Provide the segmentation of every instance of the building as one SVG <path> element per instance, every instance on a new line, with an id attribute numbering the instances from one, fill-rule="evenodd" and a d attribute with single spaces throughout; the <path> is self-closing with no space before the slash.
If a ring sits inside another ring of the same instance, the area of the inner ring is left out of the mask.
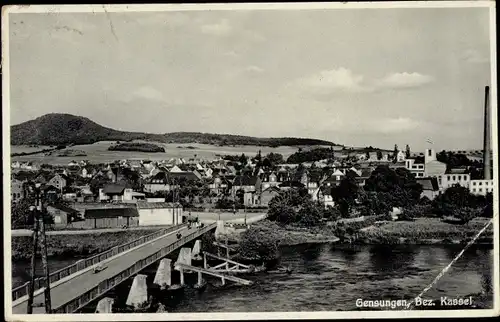
<path id="1" fill-rule="evenodd" d="M 261 179 L 257 176 L 239 175 L 234 178 L 232 185 L 232 189 L 231 191 L 234 196 L 238 190 L 242 190 L 245 192 L 255 192 L 260 185 L 261 183 Z"/>
<path id="2" fill-rule="evenodd" d="M 226 179 L 219 176 L 217 176 L 215 177 L 209 181 L 208 186 L 210 190 L 211 193 L 218 195 L 222 193 L 228 189 L 229 185 Z"/>
<path id="3" fill-rule="evenodd" d="M 183 209 L 181 205 L 177 203 L 156 202 L 152 202 L 139 201 L 137 204 L 137 209 L 139 216 L 139 226 L 169 225 L 177 225 L 183 223 Z"/>
<path id="4" fill-rule="evenodd" d="M 169 177 L 168 173 L 164 172 L 160 172 L 155 175 L 147 180 L 144 186 L 144 191 L 146 192 L 153 193 L 163 191 L 167 192 L 172 190 L 173 188 L 170 177 Z"/>
<path id="5" fill-rule="evenodd" d="M 72 222 L 72 219 L 79 216 L 79 212 L 76 210 L 72 208 L 63 205 L 57 204 L 54 204 L 47 206 L 46 211 L 53 217 L 55 225 L 59 225 L 64 226 Z"/>
<path id="6" fill-rule="evenodd" d="M 332 191 L 333 188 L 331 187 L 326 187 L 324 186 L 319 190 L 318 195 L 318 201 L 324 205 L 325 207 L 326 208 L 330 206 L 333 207 L 335 204 L 333 200 Z"/>
<path id="7" fill-rule="evenodd" d="M 12 178 L 11 183 L 11 201 L 14 203 L 24 198 L 24 187 L 23 182 L 14 178 Z"/>
<path id="8" fill-rule="evenodd" d="M 126 183 L 111 183 L 113 184 L 108 184 L 104 186 L 104 188 L 99 189 L 99 201 L 103 202 L 103 201 L 126 202 L 134 202 L 138 200 L 145 200 L 145 194 L 136 192 Z"/>
<path id="9" fill-rule="evenodd" d="M 327 178 L 324 182 L 324 186 L 329 187 L 333 187 L 338 186 L 345 176 L 345 174 L 341 171 L 338 169 L 336 170 L 335 170 L 333 174 Z"/>
<path id="10" fill-rule="evenodd" d="M 416 178 L 419 178 L 424 177 L 425 167 L 426 166 L 422 163 L 415 163 L 415 160 L 413 159 L 406 159 L 405 161 L 405 165 L 406 169 L 410 171 Z"/>
<path id="11" fill-rule="evenodd" d="M 446 164 L 437 160 L 436 153 L 434 149 L 426 149 L 424 157 L 425 162 L 424 167 L 424 177 L 438 177 L 446 173 Z"/>
<path id="12" fill-rule="evenodd" d="M 66 177 L 65 176 L 60 174 L 56 174 L 55 176 L 51 178 L 48 182 L 48 184 L 53 186 L 62 191 L 62 189 L 66 187 L 68 182 Z"/>
<path id="13" fill-rule="evenodd" d="M 424 163 L 416 163 L 414 159 L 405 159 L 405 165 L 406 169 L 410 171 L 416 178 L 433 177 L 438 177 L 446 173 L 446 164 L 439 161 L 437 161 L 435 149 L 426 149 L 424 156 Z"/>
<path id="14" fill-rule="evenodd" d="M 448 188 L 457 184 L 468 189 L 469 189 L 471 179 L 469 174 L 466 169 L 452 169 L 444 174 L 438 177 L 438 182 L 441 190 L 444 190 Z"/>
<path id="15" fill-rule="evenodd" d="M 440 190 L 438 182 L 438 180 L 435 176 L 430 178 L 417 178 L 416 180 L 421 186 L 422 184 L 423 190 L 421 196 L 422 197 L 426 197 L 432 200 L 437 196 L 440 194 Z"/>
<path id="16" fill-rule="evenodd" d="M 260 205 L 263 206 L 267 207 L 269 206 L 269 202 L 276 196 L 280 194 L 281 190 L 278 187 L 274 186 L 269 186 L 269 187 L 263 190 L 259 197 Z"/>
<path id="17" fill-rule="evenodd" d="M 136 207 L 129 207 L 127 208 L 112 208 L 90 209 L 86 209 L 84 214 L 85 222 L 85 226 L 91 228 L 114 228 L 133 227 L 139 225 L 139 214 Z"/>
<path id="18" fill-rule="evenodd" d="M 406 154 L 405 151 L 399 150 L 396 156 L 397 163 L 398 162 L 405 162 L 406 158 Z"/>
<path id="19" fill-rule="evenodd" d="M 470 192 L 475 195 L 485 195 L 488 193 L 493 193 L 494 185 L 494 180 L 490 180 L 482 179 L 480 180 L 470 180 L 469 189 Z"/>

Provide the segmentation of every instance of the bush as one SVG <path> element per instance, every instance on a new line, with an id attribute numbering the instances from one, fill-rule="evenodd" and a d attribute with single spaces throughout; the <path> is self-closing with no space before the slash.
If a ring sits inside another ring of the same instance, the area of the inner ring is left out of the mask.
<path id="1" fill-rule="evenodd" d="M 273 260 L 279 257 L 279 250 L 278 246 L 280 241 L 273 230 L 272 226 L 268 228 L 262 227 L 255 227 L 253 226 L 243 233 L 239 245 L 239 256 L 246 259 L 261 260 L 267 261 L 269 260 Z"/>

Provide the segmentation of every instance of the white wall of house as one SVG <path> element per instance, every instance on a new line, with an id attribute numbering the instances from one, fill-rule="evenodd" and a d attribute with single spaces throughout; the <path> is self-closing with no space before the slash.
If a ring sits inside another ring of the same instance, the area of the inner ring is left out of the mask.
<path id="1" fill-rule="evenodd" d="M 171 188 L 170 184 L 156 183 L 148 183 L 144 185 L 144 191 L 146 192 L 153 193 L 161 191 L 167 191 L 167 192 L 171 190 Z"/>
<path id="2" fill-rule="evenodd" d="M 492 180 L 471 180 L 470 183 L 469 187 L 469 191 L 473 194 L 478 195 L 485 195 L 489 192 L 493 193 L 494 185 L 494 181 Z"/>
<path id="3" fill-rule="evenodd" d="M 182 208 L 160 208 L 144 209 L 138 208 L 139 218 L 139 226 L 162 225 L 176 225 L 182 223 L 183 212 Z"/>
<path id="4" fill-rule="evenodd" d="M 468 174 L 443 174 L 438 177 L 439 187 L 443 190 L 448 188 L 456 184 L 458 184 L 463 187 L 468 188 L 469 188 L 470 182 L 470 175 Z"/>

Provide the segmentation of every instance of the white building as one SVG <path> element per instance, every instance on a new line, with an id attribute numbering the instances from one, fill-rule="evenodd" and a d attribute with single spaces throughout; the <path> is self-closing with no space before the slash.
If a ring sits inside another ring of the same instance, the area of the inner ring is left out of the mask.
<path id="1" fill-rule="evenodd" d="M 486 180 L 482 179 L 480 180 L 470 180 L 469 189 L 469 190 L 472 194 L 479 195 L 485 195 L 490 192 L 493 193 L 494 185 L 494 181 L 492 180 Z"/>
<path id="2" fill-rule="evenodd" d="M 423 177 L 424 177 L 425 167 L 426 166 L 422 163 L 415 163 L 415 160 L 413 159 L 406 159 L 405 162 L 406 169 L 410 171 L 411 173 L 415 175 L 416 178 Z"/>
<path id="3" fill-rule="evenodd" d="M 426 149 L 424 157 L 424 163 L 415 163 L 414 159 L 405 159 L 405 166 L 410 172 L 414 174 L 416 178 L 431 177 L 439 177 L 445 174 L 446 170 L 446 164 L 439 161 L 437 161 L 436 154 L 435 150 L 431 149 Z"/>
<path id="4" fill-rule="evenodd" d="M 439 185 L 441 190 L 444 190 L 448 188 L 457 184 L 468 189 L 469 188 L 471 179 L 470 178 L 470 174 L 466 173 L 456 174 L 458 173 L 451 173 L 447 174 L 444 174 L 438 177 Z"/>
<path id="5" fill-rule="evenodd" d="M 179 204 L 160 202 L 148 202 L 139 201 L 137 204 L 137 208 L 139 215 L 139 226 L 169 225 L 177 225 L 182 223 L 183 211 L 182 206 Z"/>

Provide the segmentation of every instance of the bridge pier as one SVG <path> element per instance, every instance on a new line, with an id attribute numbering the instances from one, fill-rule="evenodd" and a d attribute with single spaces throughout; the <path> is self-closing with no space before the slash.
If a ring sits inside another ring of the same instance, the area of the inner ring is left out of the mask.
<path id="1" fill-rule="evenodd" d="M 95 313 L 112 313 L 112 309 L 114 304 L 114 299 L 107 297 L 105 297 L 98 302 Z"/>
<path id="2" fill-rule="evenodd" d="M 153 283 L 158 285 L 162 287 L 162 289 L 165 285 L 167 286 L 171 286 L 171 259 L 165 258 L 161 260 L 155 276 L 154 281 Z"/>
<path id="3" fill-rule="evenodd" d="M 180 269 L 179 267 L 180 277 L 180 285 L 183 286 L 185 285 L 184 275 L 184 271 L 182 267 Z"/>
<path id="4" fill-rule="evenodd" d="M 192 250 L 192 259 L 195 260 L 200 260 L 201 254 L 200 256 L 201 250 L 201 240 L 196 240 L 194 246 Z"/>
<path id="5" fill-rule="evenodd" d="M 139 275 L 135 276 L 126 302 L 126 305 L 132 306 L 138 308 L 142 304 L 146 303 L 148 301 L 147 286 L 146 281 L 147 275 L 137 274 Z"/>

